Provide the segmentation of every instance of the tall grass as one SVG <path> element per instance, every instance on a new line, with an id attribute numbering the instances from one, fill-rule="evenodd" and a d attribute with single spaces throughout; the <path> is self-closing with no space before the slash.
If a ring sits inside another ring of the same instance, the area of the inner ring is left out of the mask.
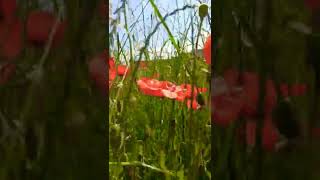
<path id="1" fill-rule="evenodd" d="M 135 40 L 133 31 L 137 31 L 140 27 L 135 24 L 149 15 L 143 12 L 141 16 L 135 17 L 135 21 L 129 25 L 127 20 L 124 25 L 126 33 L 122 41 L 118 32 L 114 31 L 112 34 L 118 47 L 112 47 L 118 64 L 120 57 L 130 59 L 129 63 L 131 72 L 126 78 L 120 77 L 116 78 L 110 90 L 109 99 L 109 136 L 110 140 L 109 149 L 109 173 L 111 179 L 161 179 L 165 178 L 182 179 L 208 179 L 212 176 L 210 172 L 211 146 L 210 141 L 211 127 L 209 102 L 199 110 L 195 111 L 187 108 L 185 103 L 143 95 L 139 91 L 135 81 L 140 77 L 150 77 L 157 73 L 161 76 L 157 79 L 170 81 L 176 84 L 192 83 L 196 86 L 209 88 L 208 80 L 209 74 L 208 67 L 201 57 L 196 57 L 193 53 L 189 53 L 184 45 L 192 40 L 187 36 L 191 29 L 195 30 L 191 33 L 197 35 L 200 27 L 196 6 L 186 5 L 164 15 L 154 0 L 142 1 L 140 5 L 143 9 L 149 6 L 153 11 L 150 30 L 145 25 L 143 29 L 145 35 L 142 47 L 137 51 L 138 63 L 134 63 L 132 58 L 136 55 L 131 49 L 140 43 Z M 188 18 L 198 23 L 192 24 L 188 21 L 186 29 L 181 31 L 181 35 L 173 34 L 168 25 L 168 18 L 174 18 L 177 23 L 179 18 L 177 14 L 190 8 L 193 12 Z M 149 45 L 153 46 L 155 39 L 162 40 L 161 53 L 164 48 L 172 44 L 175 49 L 169 57 L 161 58 L 162 54 L 151 54 Z M 141 58 L 149 62 L 147 71 L 138 68 Z M 169 36 L 160 37 L 159 29 L 163 27 Z M 119 15 L 128 16 L 128 11 L 118 11 Z M 123 1 L 122 7 L 129 9 L 127 1 Z M 124 52 L 129 42 L 129 56 Z M 208 99 L 209 93 L 203 93 L 204 99 Z M 192 70 L 192 63 L 197 64 L 196 69 Z M 189 28 L 193 25 L 197 28 Z M 154 39 L 154 35 L 159 36 Z"/>

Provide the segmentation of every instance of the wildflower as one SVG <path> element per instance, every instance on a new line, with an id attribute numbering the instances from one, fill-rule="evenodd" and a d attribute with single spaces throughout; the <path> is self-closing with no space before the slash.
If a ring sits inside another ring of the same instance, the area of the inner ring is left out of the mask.
<path id="1" fill-rule="evenodd" d="M 154 96 L 158 97 L 162 97 L 164 96 L 162 91 L 161 84 L 162 86 L 161 82 L 155 79 L 143 78 L 142 78 L 137 81 L 138 88 L 139 86 L 140 91 L 146 95 Z"/>
<path id="2" fill-rule="evenodd" d="M 138 87 L 141 92 L 146 95 L 158 97 L 163 97 L 176 100 L 179 101 L 185 101 L 186 98 L 191 98 L 191 86 L 192 85 L 188 84 L 177 85 L 171 82 L 167 81 L 158 81 L 160 80 L 145 77 L 141 77 L 137 82 Z M 196 110 L 200 108 L 202 106 L 197 102 L 196 98 L 199 92 L 206 92 L 206 88 L 199 88 L 195 87 L 194 98 L 194 102 L 191 103 L 190 99 L 187 100 L 187 106 L 192 108 Z"/>
<path id="3" fill-rule="evenodd" d="M 116 77 L 117 73 L 114 68 L 110 68 L 112 69 L 109 69 L 109 81 L 113 81 Z"/>
<path id="4" fill-rule="evenodd" d="M 226 83 L 223 78 L 220 77 L 213 81 L 213 89 L 214 93 L 212 93 L 212 104 L 213 108 L 212 115 L 212 119 L 213 123 L 223 127 L 227 127 L 228 126 L 233 122 L 240 116 L 240 112 L 243 107 L 244 103 L 244 95 L 243 90 L 236 87 L 228 87 Z"/>
<path id="5" fill-rule="evenodd" d="M 33 43 L 40 45 L 44 45 L 48 40 L 53 27 L 56 22 L 56 17 L 54 17 L 54 15 L 49 12 L 43 11 L 32 11 L 28 16 L 27 20 L 26 31 L 26 35 L 28 40 Z M 61 41 L 63 37 L 64 31 L 66 24 L 66 22 L 60 22 L 53 37 L 53 44 L 55 45 Z"/>
<path id="6" fill-rule="evenodd" d="M 109 66 L 109 89 L 111 86 L 113 81 L 116 77 L 118 74 L 118 76 L 122 76 L 129 72 L 129 67 L 128 67 L 124 65 L 119 65 L 116 67 L 114 58 L 112 57 L 111 56 L 108 60 Z M 101 58 L 102 56 L 104 59 L 108 59 L 105 57 L 107 57 L 107 53 L 105 50 L 104 53 L 101 54 Z"/>
<path id="7" fill-rule="evenodd" d="M 233 98 L 226 96 L 220 96 L 219 98 L 217 97 L 213 99 L 213 105 L 212 122 L 217 125 L 219 126 L 226 127 L 228 126 L 237 119 L 238 119 L 241 107 Z"/>
<path id="8" fill-rule="evenodd" d="M 189 98 L 187 101 L 187 107 L 190 109 L 191 108 L 195 110 L 199 109 L 201 107 L 195 99 L 192 101 L 192 105 L 191 102 L 191 101 Z"/>
<path id="9" fill-rule="evenodd" d="M 180 86 L 182 90 L 182 92 L 183 90 L 187 98 L 191 98 L 192 96 L 192 85 L 190 84 L 181 84 Z M 207 91 L 207 89 L 205 88 L 200 88 L 194 87 L 193 96 L 197 96 L 197 94 L 202 93 Z"/>
<path id="10" fill-rule="evenodd" d="M 129 68 L 126 66 L 122 65 L 118 65 L 117 69 L 118 75 L 119 75 L 123 76 L 124 74 L 129 72 Z"/>
<path id="11" fill-rule="evenodd" d="M 111 69 L 115 67 L 115 62 L 113 57 L 110 57 L 108 61 L 109 63 L 109 68 Z M 107 59 L 107 58 L 106 57 L 106 59 Z"/>

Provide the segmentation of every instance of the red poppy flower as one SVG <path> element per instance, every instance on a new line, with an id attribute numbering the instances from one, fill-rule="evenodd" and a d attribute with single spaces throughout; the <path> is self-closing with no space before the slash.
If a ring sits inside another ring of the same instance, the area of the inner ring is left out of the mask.
<path id="1" fill-rule="evenodd" d="M 180 86 L 185 94 L 186 96 L 186 98 L 191 98 L 192 96 L 192 85 L 190 84 L 181 84 Z M 198 88 L 194 86 L 193 96 L 196 96 L 200 93 L 206 92 L 208 90 L 205 88 Z"/>
<path id="2" fill-rule="evenodd" d="M 113 57 L 112 57 L 110 58 L 109 59 L 109 67 L 110 69 L 115 67 L 115 61 Z"/>
<path id="3" fill-rule="evenodd" d="M 239 113 L 243 105 L 243 96 L 239 95 L 234 95 L 232 96 L 223 94 L 223 95 L 216 96 L 212 97 L 213 113 L 212 121 L 216 124 L 223 127 L 227 127 L 228 126 L 239 117 Z"/>
<path id="4" fill-rule="evenodd" d="M 109 81 L 113 81 L 115 78 L 117 73 L 116 73 L 115 69 L 111 68 L 113 69 L 109 69 Z"/>
<path id="5" fill-rule="evenodd" d="M 191 98 L 191 92 L 189 95 L 188 92 L 187 87 L 190 87 L 192 85 L 182 85 L 178 86 L 171 82 L 167 81 L 160 81 L 158 80 L 145 77 L 141 77 L 137 82 L 139 89 L 143 94 L 151 96 L 160 97 L 165 97 L 170 99 L 174 99 L 178 101 L 183 101 L 187 98 Z M 187 106 L 192 108 L 196 110 L 200 108 L 200 106 L 198 102 L 197 102 L 195 98 L 193 103 L 191 103 L 191 99 L 187 100 Z M 195 86 L 195 89 L 200 89 L 197 91 L 206 91 L 206 89 L 204 88 L 196 88 Z"/>
<path id="6" fill-rule="evenodd" d="M 186 98 L 191 98 L 192 97 L 191 94 L 192 93 L 191 90 L 192 92 L 191 88 L 192 88 L 190 84 L 181 84 L 180 87 L 181 87 L 183 92 L 184 92 Z"/>
<path id="7" fill-rule="evenodd" d="M 204 45 L 203 51 L 204 57 L 206 61 L 207 64 L 211 64 L 211 36 L 210 34 L 206 41 Z"/>
<path id="8" fill-rule="evenodd" d="M 1 15 L 6 22 L 10 22 L 15 18 L 15 14 L 17 9 L 17 4 L 16 0 L 0 0 L 0 11 Z"/>
<path id="9" fill-rule="evenodd" d="M 23 47 L 22 46 L 22 35 L 23 27 L 22 22 L 21 22 L 17 20 L 15 22 L 9 26 L 9 33 L 8 31 L 7 36 L 4 40 L 1 47 L 1 56 L 8 60 L 15 59 L 20 53 Z"/>
<path id="10" fill-rule="evenodd" d="M 289 89 L 288 85 L 283 83 L 284 84 L 280 84 L 280 91 L 282 96 L 284 97 L 288 97 L 289 95 Z"/>
<path id="11" fill-rule="evenodd" d="M 212 122 L 217 125 L 219 126 L 226 127 L 230 125 L 231 123 L 237 119 L 238 119 L 239 115 L 238 107 L 233 104 L 230 102 L 229 106 L 219 106 L 215 108 L 214 107 L 213 113 Z"/>
<path id="12" fill-rule="evenodd" d="M 187 93 L 183 92 L 183 90 L 179 91 L 177 91 L 177 97 L 175 99 L 178 101 L 184 101 L 187 97 L 186 98 L 186 94 Z"/>
<path id="13" fill-rule="evenodd" d="M 161 84 L 162 92 L 165 98 L 166 97 L 171 99 L 175 99 L 179 101 L 183 101 L 185 97 L 185 93 L 183 93 L 183 89 L 179 86 L 177 86 L 171 82 L 167 81 L 161 81 Z"/>
<path id="14" fill-rule="evenodd" d="M 171 82 L 167 81 L 161 81 L 161 87 L 162 89 L 166 89 L 171 91 L 175 91 L 176 87 L 176 85 Z"/>
<path id="15" fill-rule="evenodd" d="M 49 12 L 43 11 L 33 11 L 28 15 L 27 22 L 27 29 L 26 31 L 27 35 L 27 39 L 31 42 L 38 44 L 43 45 L 46 43 L 49 38 L 49 36 L 56 21 L 56 17 L 54 17 L 54 15 Z M 66 23 L 64 22 L 59 24 L 55 34 L 54 35 L 53 40 L 53 44 L 57 44 L 63 38 L 60 36 L 63 36 L 64 30 Z"/>
<path id="16" fill-rule="evenodd" d="M 129 72 L 129 68 L 127 66 L 123 65 L 118 65 L 117 68 L 118 75 L 123 76 L 124 74 Z"/>
<path id="17" fill-rule="evenodd" d="M 199 109 L 201 107 L 195 99 L 194 98 L 192 103 L 191 105 L 191 101 L 189 98 L 187 101 L 187 107 L 190 109 L 191 108 L 195 110 Z"/>
<path id="18" fill-rule="evenodd" d="M 162 97 L 164 96 L 162 92 L 161 83 L 160 81 L 153 79 L 146 78 L 142 78 L 138 80 L 137 83 L 140 90 L 140 91 L 146 95 L 154 96 L 158 97 Z"/>
<path id="19" fill-rule="evenodd" d="M 2 66 L 1 65 L 0 72 L 0 85 L 3 85 L 4 84 L 11 78 L 15 71 L 16 67 L 16 65 L 12 63 L 8 63 L 6 64 Z"/>
<path id="20" fill-rule="evenodd" d="M 178 93 L 176 91 L 172 91 L 165 89 L 160 90 L 162 91 L 163 96 L 169 98 L 170 99 L 174 99 L 178 98 L 178 99 L 181 97 L 178 97 Z"/>

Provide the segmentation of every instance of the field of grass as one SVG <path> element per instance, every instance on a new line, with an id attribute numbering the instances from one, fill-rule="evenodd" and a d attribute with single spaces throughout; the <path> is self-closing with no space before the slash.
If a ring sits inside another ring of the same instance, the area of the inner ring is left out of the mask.
<path id="1" fill-rule="evenodd" d="M 154 57 L 150 58 L 147 46 L 143 53 L 145 61 L 146 67 L 142 69 L 138 62 L 129 61 L 127 65 L 130 69 L 125 76 L 117 76 L 110 85 L 109 90 L 109 178 L 115 179 L 210 179 L 211 175 L 210 170 L 212 166 L 211 157 L 211 145 L 210 141 L 211 137 L 210 90 L 209 83 L 210 73 L 209 68 L 204 59 L 193 53 L 188 53 L 184 47 L 176 46 L 173 55 L 165 59 Z M 187 84 L 193 86 L 207 89 L 207 91 L 193 97 L 199 101 L 202 99 L 200 108 L 196 109 L 188 108 L 187 101 L 179 101 L 164 97 L 157 97 L 144 94 L 138 86 L 137 81 L 144 77 L 153 78 L 162 81 L 170 81 L 176 85 Z M 120 64 L 120 56 L 127 56 L 119 48 L 124 46 L 125 42 L 117 41 L 118 48 L 110 48 L 116 52 L 110 52 L 116 56 L 114 57 L 116 66 Z M 150 0 L 150 5 L 159 19 L 164 16 L 159 12 L 156 4 Z M 169 35 L 167 41 L 176 44 L 176 37 L 172 36 L 169 28 L 165 30 Z M 195 15 L 191 18 L 199 19 L 197 8 L 193 8 Z M 168 25 L 164 21 L 158 24 L 163 27 Z M 195 29 L 199 29 L 200 24 L 194 24 Z M 148 38 L 147 37 L 144 44 L 148 44 Z M 198 38 L 201 34 L 195 33 Z M 116 32 L 115 37 L 120 36 Z M 132 41 L 130 45 L 135 46 Z M 128 38 L 133 37 L 128 34 Z"/>

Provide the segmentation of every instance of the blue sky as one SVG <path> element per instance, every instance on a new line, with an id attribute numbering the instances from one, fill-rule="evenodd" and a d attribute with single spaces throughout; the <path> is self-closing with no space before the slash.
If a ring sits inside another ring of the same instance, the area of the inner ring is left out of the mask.
<path id="1" fill-rule="evenodd" d="M 143 46 L 144 41 L 146 36 L 153 30 L 158 20 L 155 15 L 152 7 L 148 0 L 127 0 L 128 4 L 127 13 L 127 17 L 129 26 L 134 25 L 131 29 L 130 35 L 135 37 L 134 45 L 136 52 L 133 54 L 138 55 L 138 48 Z M 186 46 L 185 47 L 186 51 L 191 51 L 191 38 L 192 34 L 190 28 L 191 30 L 191 17 L 193 17 L 193 23 L 197 25 L 199 18 L 197 15 L 197 8 L 181 11 L 174 15 L 169 17 L 166 22 L 168 24 L 169 28 L 176 40 L 182 40 L 183 37 L 187 36 Z M 199 4 L 199 0 L 155 0 L 156 5 L 157 5 L 162 16 L 173 11 L 178 8 L 182 8 L 185 4 L 191 5 L 195 5 Z M 168 34 L 165 30 L 162 24 L 157 31 L 153 36 L 150 43 L 148 50 L 157 54 L 168 39 Z M 117 31 L 119 35 L 121 41 L 127 49 L 129 43 L 124 43 L 127 38 L 127 34 L 124 28 L 124 24 L 123 13 L 121 13 L 120 23 L 117 26 Z M 203 44 L 204 38 L 206 38 L 211 30 L 209 23 L 208 18 L 206 18 L 203 25 L 201 37 L 199 43 L 199 48 L 201 48 Z M 122 0 L 111 0 L 112 14 L 110 12 L 111 18 L 116 18 L 119 14 L 114 14 L 115 10 L 122 4 Z M 173 47 L 171 43 L 167 43 L 163 49 L 168 54 L 172 54 L 174 51 Z M 202 0 L 201 2 L 207 3 L 211 7 L 211 0 Z M 194 36 L 196 35 L 198 28 L 194 25 L 195 31 Z M 211 15 L 211 8 L 209 8 L 209 12 Z"/>

